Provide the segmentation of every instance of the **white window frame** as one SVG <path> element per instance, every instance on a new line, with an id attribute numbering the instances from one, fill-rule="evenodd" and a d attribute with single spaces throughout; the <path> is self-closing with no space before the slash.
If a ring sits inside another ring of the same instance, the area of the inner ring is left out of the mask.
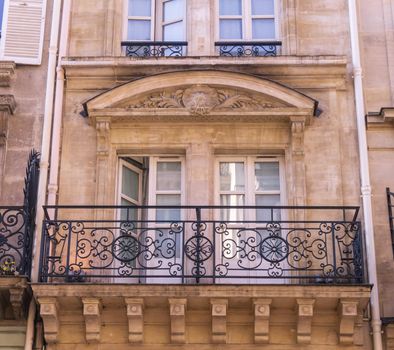
<path id="1" fill-rule="evenodd" d="M 144 17 L 130 16 L 128 14 L 128 8 L 129 0 L 124 0 L 124 13 L 125 15 L 123 33 L 123 40 L 136 41 L 145 41 L 147 40 L 137 40 L 128 38 L 128 21 L 131 19 L 150 20 L 151 24 L 151 36 L 148 41 L 164 41 L 163 37 L 164 35 L 164 26 L 169 24 L 174 23 L 181 21 L 183 22 L 183 26 L 184 38 L 185 39 L 181 41 L 186 41 L 187 35 L 186 17 L 187 11 L 187 0 L 182 0 L 184 1 L 184 5 L 183 20 L 181 16 L 179 19 L 169 22 L 164 22 L 163 17 L 163 13 L 164 3 L 171 1 L 172 0 L 151 0 L 151 16 L 142 16 Z"/>
<path id="2" fill-rule="evenodd" d="M 241 0 L 242 4 L 242 15 L 234 15 L 220 16 L 220 0 L 215 0 L 216 25 L 216 41 L 257 41 L 275 41 L 279 40 L 280 36 L 279 15 L 279 0 L 274 0 L 274 15 L 252 15 L 252 9 L 251 0 Z M 275 24 L 275 38 L 266 38 L 252 39 L 252 19 L 272 19 L 273 17 Z M 238 39 L 222 39 L 220 36 L 220 19 L 242 19 L 242 38 Z"/>
<path id="3" fill-rule="evenodd" d="M 255 196 L 259 194 L 280 194 L 280 205 L 284 206 L 286 202 L 285 177 L 284 159 L 280 156 L 221 156 L 216 158 L 215 163 L 215 205 L 220 205 L 220 195 L 225 194 L 240 194 L 245 194 L 244 203 L 245 206 L 255 206 Z M 256 191 L 253 186 L 254 174 L 254 166 L 255 162 L 279 162 L 279 171 L 280 191 Z M 220 191 L 220 162 L 243 162 L 245 165 L 245 191 L 241 193 L 241 191 L 230 191 Z M 250 210 L 247 210 L 244 214 L 244 220 L 255 220 L 255 214 L 252 214 Z"/>

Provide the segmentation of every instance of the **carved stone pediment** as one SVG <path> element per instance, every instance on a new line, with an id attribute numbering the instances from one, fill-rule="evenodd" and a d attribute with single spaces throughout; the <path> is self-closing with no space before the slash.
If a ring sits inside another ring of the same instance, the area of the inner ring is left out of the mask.
<path id="1" fill-rule="evenodd" d="M 214 111 L 246 111 L 288 107 L 289 105 L 271 97 L 265 96 L 259 96 L 243 91 L 227 88 L 222 88 L 206 85 L 195 85 L 193 86 L 172 90 L 157 91 L 133 100 L 116 107 L 130 109 L 138 109 L 142 108 L 151 109 L 167 109 L 165 108 L 185 109 L 193 115 L 207 115 Z"/>

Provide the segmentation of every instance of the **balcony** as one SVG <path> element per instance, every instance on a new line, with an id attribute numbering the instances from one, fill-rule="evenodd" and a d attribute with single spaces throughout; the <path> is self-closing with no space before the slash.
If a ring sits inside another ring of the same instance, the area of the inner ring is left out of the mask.
<path id="1" fill-rule="evenodd" d="M 279 50 L 282 44 L 280 41 L 222 41 L 218 42 L 215 42 L 215 46 L 218 48 L 219 56 L 240 57 L 248 56 L 255 57 L 263 57 L 276 56 L 279 54 Z"/>
<path id="2" fill-rule="evenodd" d="M 41 255 L 40 281 L 46 283 L 128 283 L 149 284 L 283 284 L 352 285 L 365 283 L 361 227 L 357 218 L 359 207 L 277 207 L 255 206 L 146 206 L 136 207 L 114 206 L 46 206 Z"/>
<path id="3" fill-rule="evenodd" d="M 155 57 L 173 57 L 186 56 L 186 51 L 188 43 L 185 41 L 125 41 L 121 42 L 121 47 L 125 47 L 125 52 L 126 56 L 131 57 L 138 57 L 142 58 Z"/>

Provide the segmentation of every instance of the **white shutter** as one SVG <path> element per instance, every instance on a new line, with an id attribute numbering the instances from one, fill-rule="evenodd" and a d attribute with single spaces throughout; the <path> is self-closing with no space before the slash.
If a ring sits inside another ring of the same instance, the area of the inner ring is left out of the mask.
<path id="1" fill-rule="evenodd" d="M 41 64 L 43 41 L 45 22 L 46 0 L 5 0 L 3 26 L 0 49 L 1 55 L 1 59 L 13 61 L 17 63 L 37 65 Z"/>

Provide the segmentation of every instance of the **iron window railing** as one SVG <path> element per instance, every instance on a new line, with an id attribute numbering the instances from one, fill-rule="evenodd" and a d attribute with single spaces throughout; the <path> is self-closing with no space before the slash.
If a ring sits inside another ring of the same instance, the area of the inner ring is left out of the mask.
<path id="1" fill-rule="evenodd" d="M 364 282 L 364 271 L 361 226 L 357 219 L 358 207 L 293 207 L 235 206 L 231 207 L 217 206 L 141 206 L 137 207 L 115 206 L 46 206 L 43 226 L 40 271 L 40 282 L 143 283 L 297 283 L 359 284 Z M 307 220 L 291 219 L 303 215 Z M 175 221 L 168 218 L 177 217 Z"/>
<path id="2" fill-rule="evenodd" d="M 125 47 L 125 52 L 126 56 L 133 57 L 173 57 L 186 56 L 186 51 L 188 43 L 185 41 L 122 41 L 120 46 Z"/>
<path id="3" fill-rule="evenodd" d="M 32 258 L 33 241 L 35 226 L 35 220 L 36 206 L 39 172 L 39 152 L 32 151 L 29 157 L 28 164 L 26 170 L 24 193 L 24 206 L 0 206 L 0 275 L 22 275 L 30 278 Z"/>
<path id="4" fill-rule="evenodd" d="M 218 49 L 220 56 L 227 56 L 236 57 L 251 56 L 258 57 L 275 56 L 279 55 L 279 50 L 282 44 L 280 41 L 220 41 L 215 43 L 215 45 Z"/>
<path id="5" fill-rule="evenodd" d="M 393 213 L 394 203 L 393 205 L 394 192 L 392 192 L 391 193 L 390 188 L 386 188 L 387 203 L 388 207 L 389 220 L 390 232 L 391 235 L 392 249 L 394 255 L 394 218 Z"/>

